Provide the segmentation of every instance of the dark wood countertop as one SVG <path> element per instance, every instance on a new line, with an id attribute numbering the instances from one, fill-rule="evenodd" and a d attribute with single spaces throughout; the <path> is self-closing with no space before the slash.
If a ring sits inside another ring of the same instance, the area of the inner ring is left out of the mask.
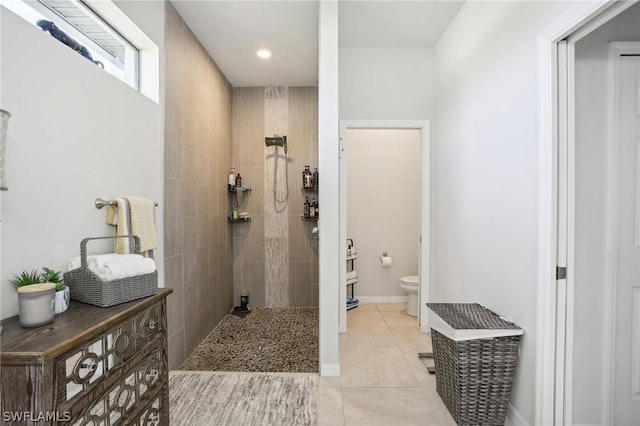
<path id="1" fill-rule="evenodd" d="M 124 319 L 140 312 L 166 297 L 174 291 L 170 288 L 158 288 L 157 294 L 152 296 L 105 308 L 86 304 L 75 301 L 71 301 L 69 309 L 65 312 L 56 316 L 54 321 L 50 324 L 34 328 L 24 328 L 20 326 L 18 316 L 11 317 L 1 321 L 3 329 L 0 339 L 0 365 L 11 365 L 42 364 L 76 346 L 86 338 L 103 332 Z"/>

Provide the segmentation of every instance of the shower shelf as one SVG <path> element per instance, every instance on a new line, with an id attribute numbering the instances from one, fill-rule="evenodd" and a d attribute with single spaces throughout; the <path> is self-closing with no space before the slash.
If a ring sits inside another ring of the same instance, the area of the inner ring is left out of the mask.
<path id="1" fill-rule="evenodd" d="M 252 188 L 248 187 L 243 187 L 242 190 L 242 192 L 245 192 L 252 191 Z M 231 193 L 237 193 L 237 189 L 231 190 L 228 189 L 228 192 Z"/>
<path id="2" fill-rule="evenodd" d="M 247 222 L 251 221 L 251 217 L 244 217 L 246 218 L 241 218 L 233 220 L 234 219 L 228 219 L 228 221 L 232 223 L 243 222 Z"/>
<path id="3" fill-rule="evenodd" d="M 310 221 L 314 220 L 316 221 L 319 219 L 315 217 L 313 218 L 305 218 L 304 215 L 302 215 L 300 216 L 302 220 L 306 220 Z"/>
<path id="4" fill-rule="evenodd" d="M 318 192 L 318 188 L 317 187 L 313 188 L 308 188 L 302 187 L 301 189 L 306 192 Z"/>

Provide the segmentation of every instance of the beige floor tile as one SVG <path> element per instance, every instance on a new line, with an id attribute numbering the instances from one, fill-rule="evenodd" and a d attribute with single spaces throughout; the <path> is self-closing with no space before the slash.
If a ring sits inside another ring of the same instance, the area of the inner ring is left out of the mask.
<path id="1" fill-rule="evenodd" d="M 416 352 L 404 352 L 403 354 L 409 366 L 413 372 L 420 387 L 430 388 L 435 390 L 436 384 L 436 379 L 435 374 L 429 373 L 423 362 L 419 358 Z"/>
<path id="2" fill-rule="evenodd" d="M 430 335 L 423 334 L 417 327 L 398 327 L 390 328 L 390 331 L 393 335 L 395 340 L 400 348 L 404 352 L 432 352 L 432 347 Z"/>
<path id="3" fill-rule="evenodd" d="M 435 413 L 431 412 L 425 402 L 425 398 L 419 388 L 384 388 L 376 389 L 357 388 L 353 389 L 343 389 L 343 402 L 345 417 L 345 425 L 370 426 L 399 426 L 424 425 L 431 424 L 430 419 L 435 419 Z"/>
<path id="4" fill-rule="evenodd" d="M 402 311 L 406 311 L 407 307 L 407 303 L 388 303 L 384 304 L 377 304 L 378 309 L 382 312 Z"/>
<path id="5" fill-rule="evenodd" d="M 364 329 L 380 327 L 386 327 L 387 325 L 381 313 L 377 311 L 358 311 L 354 309 L 347 312 L 347 330 L 350 331 L 360 329 Z"/>
<path id="6" fill-rule="evenodd" d="M 407 314 L 406 311 L 383 311 L 381 313 L 384 319 L 388 326 L 392 328 L 397 327 L 418 327 L 418 322 L 417 317 L 413 317 Z"/>
<path id="7" fill-rule="evenodd" d="M 342 393 L 342 389 L 341 388 L 322 386 L 320 386 L 318 405 L 318 422 L 320 426 L 331 425 L 344 425 L 344 417 Z"/>
<path id="8" fill-rule="evenodd" d="M 445 410 L 446 411 L 434 411 L 436 424 L 439 426 L 457 426 L 457 424 L 449 412 Z"/>
<path id="9" fill-rule="evenodd" d="M 376 304 L 366 304 L 360 303 L 357 308 L 353 309 L 354 311 L 358 310 L 359 311 L 378 311 L 378 305 Z"/>
<path id="10" fill-rule="evenodd" d="M 340 354 L 356 352 L 369 352 L 367 353 L 382 351 L 401 351 L 389 328 L 378 328 L 364 329 L 357 329 L 340 335 Z"/>
<path id="11" fill-rule="evenodd" d="M 434 384 L 434 387 L 421 387 L 424 396 L 426 397 L 427 404 L 434 412 L 438 412 L 446 414 L 449 414 L 447 408 L 439 394 L 437 392 Z"/>
<path id="12" fill-rule="evenodd" d="M 319 384 L 320 388 L 326 387 L 330 387 L 337 388 L 341 387 L 341 381 L 340 377 L 319 377 Z"/>
<path id="13" fill-rule="evenodd" d="M 373 353 L 359 352 L 346 353 L 340 356 L 341 372 L 341 383 L 343 388 L 364 387 L 419 387 L 418 383 L 402 352 L 388 351 L 382 351 Z"/>

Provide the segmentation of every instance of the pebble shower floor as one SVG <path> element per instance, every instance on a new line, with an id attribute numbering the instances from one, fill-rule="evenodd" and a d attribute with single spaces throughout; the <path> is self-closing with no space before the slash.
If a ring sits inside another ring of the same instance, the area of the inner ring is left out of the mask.
<path id="1" fill-rule="evenodd" d="M 185 361 L 179 370 L 206 371 L 273 372 L 297 372 L 318 373 L 318 308 L 252 308 L 251 312 L 243 318 L 233 315 L 227 315 Z"/>

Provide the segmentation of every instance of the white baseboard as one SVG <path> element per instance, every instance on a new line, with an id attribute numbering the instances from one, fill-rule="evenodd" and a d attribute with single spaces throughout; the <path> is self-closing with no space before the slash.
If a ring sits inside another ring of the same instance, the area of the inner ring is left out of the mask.
<path id="1" fill-rule="evenodd" d="M 507 414 L 507 419 L 506 423 L 515 426 L 530 426 L 526 419 L 509 403 Z"/>
<path id="2" fill-rule="evenodd" d="M 340 365 L 338 364 L 320 364 L 320 376 L 327 377 L 339 377 L 340 375 Z"/>
<path id="3" fill-rule="evenodd" d="M 379 304 L 388 303 L 406 303 L 409 298 L 406 296 L 357 296 L 357 298 L 361 304 L 374 304 L 381 303 Z"/>

